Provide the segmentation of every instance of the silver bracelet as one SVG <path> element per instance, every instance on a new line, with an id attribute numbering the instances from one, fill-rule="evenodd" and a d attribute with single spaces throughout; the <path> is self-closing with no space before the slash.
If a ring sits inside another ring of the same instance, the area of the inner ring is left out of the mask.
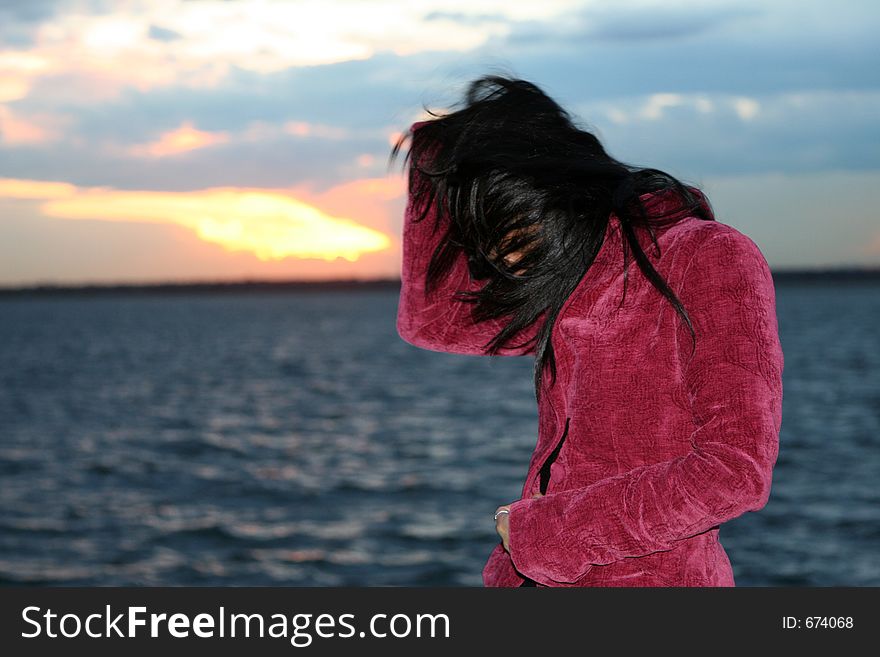
<path id="1" fill-rule="evenodd" d="M 509 509 L 501 509 L 494 514 L 494 519 L 497 520 L 499 515 L 504 514 L 508 514 L 509 516 Z"/>

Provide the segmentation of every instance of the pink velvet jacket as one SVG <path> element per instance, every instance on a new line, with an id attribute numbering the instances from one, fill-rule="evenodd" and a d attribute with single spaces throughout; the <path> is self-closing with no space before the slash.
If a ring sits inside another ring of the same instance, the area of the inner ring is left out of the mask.
<path id="1" fill-rule="evenodd" d="M 546 369 L 538 418 L 538 436 L 519 500 L 512 502 L 509 518 L 509 553 L 498 540 L 482 572 L 485 586 L 680 586 L 735 586 L 731 564 L 718 536 L 721 523 L 766 506 L 777 456 L 781 423 L 783 355 L 778 335 L 773 279 L 765 259 L 753 240 L 727 224 L 685 216 L 654 230 L 661 250 L 658 257 L 646 231 L 636 229 L 645 253 L 687 309 L 696 333 L 696 349 L 691 357 L 691 333 L 673 307 L 641 273 L 631 256 L 625 303 L 617 308 L 623 292 L 623 239 L 619 219 L 612 214 L 600 253 L 562 308 L 551 335 L 559 375 L 553 387 Z M 420 224 L 412 221 L 419 213 L 410 196 L 404 219 L 401 281 L 397 328 L 402 339 L 419 348 L 455 354 L 483 355 L 481 348 L 505 323 L 501 320 L 473 323 L 469 305 L 451 298 L 456 289 L 475 290 L 485 282 L 472 280 L 463 254 L 441 288 L 426 299 L 423 289 L 428 260 L 441 235 L 434 233 L 432 212 Z M 642 196 L 649 208 L 664 208 L 671 200 L 670 191 Z M 533 351 L 507 349 L 501 355 L 534 355 Z"/>

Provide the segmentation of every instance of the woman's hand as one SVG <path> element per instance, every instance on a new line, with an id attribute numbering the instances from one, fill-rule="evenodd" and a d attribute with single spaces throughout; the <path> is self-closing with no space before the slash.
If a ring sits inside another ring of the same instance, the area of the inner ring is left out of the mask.
<path id="1" fill-rule="evenodd" d="M 510 504 L 498 507 L 495 512 L 496 518 L 496 530 L 501 538 L 504 550 L 509 552 L 509 520 Z M 539 492 L 531 496 L 534 498 L 538 498 L 544 496 Z"/>

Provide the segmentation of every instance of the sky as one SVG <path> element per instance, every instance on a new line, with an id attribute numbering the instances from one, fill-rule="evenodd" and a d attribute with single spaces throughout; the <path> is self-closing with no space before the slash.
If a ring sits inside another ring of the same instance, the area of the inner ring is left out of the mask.
<path id="1" fill-rule="evenodd" d="M 389 168 L 390 147 L 412 122 L 454 106 L 470 80 L 490 72 L 534 81 L 598 136 L 610 154 L 628 163 L 664 169 L 708 193 L 718 220 L 742 230 L 758 244 L 772 268 L 880 265 L 880 222 L 873 192 L 880 187 L 880 49 L 880 4 L 867 0 L 680 1 L 574 1 L 510 2 L 506 0 L 0 0 L 0 285 L 125 283 L 397 277 L 400 270 L 400 237 L 407 186 L 402 156 Z"/>

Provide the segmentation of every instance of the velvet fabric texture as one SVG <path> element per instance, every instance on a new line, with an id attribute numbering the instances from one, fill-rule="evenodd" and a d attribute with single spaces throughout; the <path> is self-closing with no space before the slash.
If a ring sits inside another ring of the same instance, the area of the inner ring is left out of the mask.
<path id="1" fill-rule="evenodd" d="M 682 318 L 638 268 L 630 255 L 625 303 L 617 308 L 623 293 L 623 236 L 618 217 L 611 215 L 601 251 L 558 315 L 551 337 L 557 363 L 557 381 L 552 387 L 546 370 L 538 412 L 538 436 L 519 500 L 512 503 L 509 519 L 509 553 L 498 540 L 482 571 L 484 586 L 511 587 L 532 584 L 541 587 L 617 586 L 735 586 L 731 564 L 719 540 L 720 525 L 747 512 L 760 510 L 768 502 L 781 429 L 783 355 L 778 335 L 774 283 L 765 258 L 753 240 L 729 225 L 685 215 L 654 230 L 661 250 L 658 256 L 646 230 L 635 229 L 647 257 L 684 304 L 696 332 L 696 349 L 691 356 L 691 336 Z M 419 223 L 411 221 L 420 214 L 410 197 L 404 217 L 400 298 L 396 326 L 401 339 L 419 348 L 455 354 L 483 355 L 481 348 L 503 325 L 502 319 L 473 323 L 469 305 L 451 297 L 456 290 L 476 290 L 485 281 L 472 280 L 463 254 L 439 290 L 425 298 L 424 283 L 429 259 L 442 233 L 434 233 L 432 213 Z M 665 209 L 673 200 L 670 191 L 643 195 L 648 208 Z M 501 356 L 534 356 L 533 352 L 507 348 Z M 528 337 L 526 330 L 513 340 L 514 345 Z M 532 498 L 544 486 L 544 497 Z"/>

